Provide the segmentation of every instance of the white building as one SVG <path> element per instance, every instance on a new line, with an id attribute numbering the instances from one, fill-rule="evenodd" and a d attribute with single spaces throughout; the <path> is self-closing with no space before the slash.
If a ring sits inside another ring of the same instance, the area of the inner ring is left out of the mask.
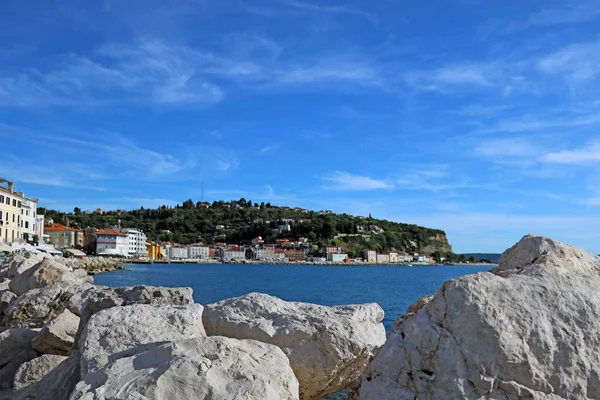
<path id="1" fill-rule="evenodd" d="M 21 227 L 23 235 L 23 238 L 29 241 L 32 241 L 34 236 L 38 235 L 38 238 L 41 242 L 41 235 L 38 234 L 37 209 L 38 203 L 38 199 L 32 199 L 24 198 L 21 208 Z M 43 228 L 43 221 L 42 223 L 42 230 Z"/>
<path id="2" fill-rule="evenodd" d="M 127 235 L 128 254 L 132 256 L 148 256 L 148 253 L 146 245 L 147 238 L 145 234 L 140 230 L 132 228 L 126 228 L 121 231 Z"/>
<path id="3" fill-rule="evenodd" d="M 191 245 L 187 247 L 188 253 L 188 258 L 195 259 L 208 259 L 209 257 L 209 248 L 205 246 Z"/>
<path id="4" fill-rule="evenodd" d="M 183 246 L 171 246 L 169 250 L 169 258 L 172 259 L 186 259 L 188 256 L 188 251 L 187 247 Z"/>
<path id="5" fill-rule="evenodd" d="M 245 260 L 245 248 L 241 247 L 233 247 L 229 248 L 222 248 L 221 251 L 221 261 L 241 260 Z"/>
<path id="6" fill-rule="evenodd" d="M 129 256 L 129 249 L 127 235 L 121 232 L 113 230 L 99 230 L 95 232 L 96 238 L 96 255 L 125 256 Z"/>

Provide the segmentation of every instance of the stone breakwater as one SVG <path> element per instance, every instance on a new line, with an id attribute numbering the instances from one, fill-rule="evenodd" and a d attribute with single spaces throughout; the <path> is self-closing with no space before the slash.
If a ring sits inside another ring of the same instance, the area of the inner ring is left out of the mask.
<path id="1" fill-rule="evenodd" d="M 255 293 L 205 306 L 194 304 L 191 288 L 134 287 L 112 288 L 94 285 L 89 272 L 100 270 L 72 260 L 56 259 L 42 254 L 23 253 L 13 255 L 0 268 L 0 399 L 145 399 L 320 399 L 350 386 L 360 380 L 369 362 L 386 340 L 382 309 L 375 303 L 332 307 L 285 301 L 262 293 Z"/>
<path id="2" fill-rule="evenodd" d="M 320 399 L 350 386 L 350 399 L 600 399 L 600 344 L 598 330 L 600 323 L 600 258 L 583 250 L 543 237 L 528 235 L 503 254 L 498 267 L 490 271 L 449 280 L 433 295 L 417 300 L 395 323 L 387 339 L 382 323 L 383 311 L 376 303 L 330 307 L 286 301 L 258 292 L 204 306 L 193 303 L 191 288 L 127 287 L 115 289 L 93 285 L 88 275 L 71 266 L 43 256 L 28 254 L 15 255 L 0 268 L 0 392 L 0 399 L 257 399 Z"/>

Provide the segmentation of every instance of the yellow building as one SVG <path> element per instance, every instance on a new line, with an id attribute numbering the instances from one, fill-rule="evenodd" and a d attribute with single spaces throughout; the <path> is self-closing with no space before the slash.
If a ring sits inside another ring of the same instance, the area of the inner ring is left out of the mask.
<path id="1" fill-rule="evenodd" d="M 148 253 L 148 256 L 153 260 L 159 260 L 163 258 L 162 249 L 156 242 L 146 241 L 146 245 Z"/>
<path id="2" fill-rule="evenodd" d="M 0 242 L 8 243 L 17 242 L 23 238 L 21 214 L 22 203 L 25 200 L 23 196 L 15 192 L 14 191 L 14 183 L 4 180 L 0 180 L 0 183 L 7 183 L 6 187 L 0 186 Z"/>

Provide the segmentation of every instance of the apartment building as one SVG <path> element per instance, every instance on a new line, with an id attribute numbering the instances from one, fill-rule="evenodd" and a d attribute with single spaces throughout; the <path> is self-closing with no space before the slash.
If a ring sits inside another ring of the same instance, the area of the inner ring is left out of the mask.
<path id="1" fill-rule="evenodd" d="M 126 228 L 122 229 L 122 233 L 126 234 L 127 236 L 128 254 L 131 256 L 148 256 L 148 252 L 146 242 L 147 242 L 147 238 L 144 232 L 140 230 L 132 228 Z"/>
<path id="2" fill-rule="evenodd" d="M 210 255 L 209 247 L 205 246 L 195 245 L 191 245 L 187 247 L 188 253 L 188 258 L 193 259 L 208 259 Z"/>
<path id="3" fill-rule="evenodd" d="M 129 256 L 129 248 L 126 234 L 115 230 L 102 229 L 95 231 L 96 241 L 96 255 Z"/>
<path id="4" fill-rule="evenodd" d="M 44 230 L 48 236 L 48 242 L 58 249 L 67 248 L 71 248 L 75 247 L 76 241 L 76 233 L 75 229 L 70 228 L 58 223 L 54 223 L 53 221 L 50 221 L 49 225 L 45 226 Z"/>
<path id="5" fill-rule="evenodd" d="M 23 238 L 21 224 L 21 209 L 24 198 L 22 195 L 14 192 L 14 184 L 5 180 L 0 180 L 0 183 L 6 183 L 6 187 L 0 185 L 0 242 L 10 243 L 18 241 Z"/>

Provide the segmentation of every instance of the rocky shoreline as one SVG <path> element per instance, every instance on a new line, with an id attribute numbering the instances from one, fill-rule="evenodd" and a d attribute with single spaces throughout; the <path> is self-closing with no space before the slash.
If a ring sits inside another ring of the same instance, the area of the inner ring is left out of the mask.
<path id="1" fill-rule="evenodd" d="M 286 301 L 258 292 L 204 306 L 194 303 L 191 288 L 134 287 L 112 288 L 94 285 L 90 275 L 109 267 L 29 253 L 13 254 L 0 268 L 0 399 L 277 399 L 319 400 L 350 386 L 350 399 L 560 399 L 600 398 L 600 342 L 595 331 L 600 318 L 600 258 L 580 249 L 542 237 L 528 235 L 505 253 L 494 270 L 449 280 L 434 295 L 418 300 L 396 322 L 388 338 L 382 324 L 383 310 L 375 303 L 331 307 Z"/>

